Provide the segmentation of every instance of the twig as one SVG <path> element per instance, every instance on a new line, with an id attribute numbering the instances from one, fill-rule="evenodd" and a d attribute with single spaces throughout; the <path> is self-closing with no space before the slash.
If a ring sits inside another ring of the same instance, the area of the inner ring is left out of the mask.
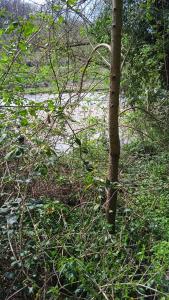
<path id="1" fill-rule="evenodd" d="M 24 289 L 26 288 L 24 287 L 21 288 L 15 292 L 7 298 L 6 299 L 6 300 L 13 299 L 15 299 L 13 297 L 17 294 Z"/>

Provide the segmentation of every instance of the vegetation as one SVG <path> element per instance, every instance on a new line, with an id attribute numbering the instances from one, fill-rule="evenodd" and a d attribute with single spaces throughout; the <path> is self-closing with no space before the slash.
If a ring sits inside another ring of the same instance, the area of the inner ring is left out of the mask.
<path id="1" fill-rule="evenodd" d="M 10 300 L 99 299 L 132 300 L 136 299 L 169 300 L 169 294 L 169 157 L 168 148 L 169 142 L 168 115 L 169 100 L 168 96 L 169 52 L 168 38 L 169 26 L 169 6 L 167 0 L 124 0 L 121 59 L 121 83 L 119 71 L 120 65 L 114 65 L 114 58 L 118 57 L 120 63 L 120 32 L 114 27 L 114 38 L 111 40 L 111 31 L 112 17 L 111 8 L 115 8 L 116 1 L 90 1 L 86 0 L 48 1 L 43 4 L 34 4 L 13 0 L 3 0 L 0 4 L 0 173 L 1 180 L 0 201 L 0 300 Z M 119 113 L 115 115 L 117 127 L 114 134 L 120 133 L 121 149 L 118 174 L 114 174 L 109 157 L 109 142 L 116 141 L 108 130 L 108 122 L 112 125 L 110 116 L 108 120 L 108 101 L 110 96 L 110 109 L 118 104 L 118 85 L 121 84 Z M 106 199 L 111 202 L 113 194 L 116 214 L 116 231 L 112 233 L 112 224 L 115 220 L 115 214 L 110 211 Z M 112 54 L 113 42 L 116 37 L 119 44 L 113 59 Z M 108 176 L 108 166 L 113 172 Z M 114 98 L 114 86 L 117 93 Z"/>

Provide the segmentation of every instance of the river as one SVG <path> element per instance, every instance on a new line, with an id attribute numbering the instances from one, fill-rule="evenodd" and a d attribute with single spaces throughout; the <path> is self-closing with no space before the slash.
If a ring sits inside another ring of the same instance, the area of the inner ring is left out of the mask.
<path id="1" fill-rule="evenodd" d="M 108 93 L 97 91 L 99 92 L 85 93 L 81 93 L 80 98 L 77 94 L 73 93 L 66 93 L 62 94 L 60 99 L 58 99 L 58 95 L 56 94 L 41 93 L 33 95 L 31 94 L 27 94 L 24 96 L 27 100 L 45 104 L 50 100 L 54 101 L 55 99 L 58 105 L 63 105 L 68 104 L 66 111 L 71 117 L 72 122 L 70 120 L 72 130 L 67 127 L 68 135 L 71 135 L 73 129 L 73 132 L 77 133 L 87 128 L 93 123 L 97 123 L 102 124 L 105 129 L 105 134 L 108 138 L 107 122 L 108 108 Z M 66 151 L 70 148 L 70 144 L 62 138 L 54 138 L 55 148 L 60 151 Z M 125 144 L 129 141 L 126 135 L 125 130 L 120 126 L 120 136 L 121 144 Z M 99 131 L 93 135 L 94 140 L 95 139 L 99 138 Z M 124 105 L 121 100 L 121 110 Z M 45 117 L 44 112 L 40 112 L 42 116 Z"/>

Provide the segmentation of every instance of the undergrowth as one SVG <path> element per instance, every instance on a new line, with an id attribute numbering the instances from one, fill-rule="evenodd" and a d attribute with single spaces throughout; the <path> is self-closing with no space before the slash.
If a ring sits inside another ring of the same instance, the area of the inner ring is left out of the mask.
<path id="1" fill-rule="evenodd" d="M 4 202 L 0 210 L 1 236 L 0 283 L 0 291 L 1 299 L 78 299 L 162 299 L 169 299 L 169 194 L 168 190 L 169 180 L 168 162 L 169 156 L 167 152 L 158 153 L 142 153 L 142 151 L 133 153 L 133 145 L 125 146 L 122 154 L 119 190 L 119 200 L 116 235 L 109 235 L 109 227 L 105 219 L 103 201 L 104 203 L 106 185 L 103 178 L 94 177 L 94 172 L 85 170 L 81 167 L 81 173 L 84 201 L 79 201 L 80 194 L 75 195 L 76 200 L 73 204 L 65 201 L 69 193 L 65 194 L 64 201 L 61 201 L 59 191 L 52 199 L 45 196 L 34 197 L 30 196 L 24 199 L 15 196 Z M 68 179 L 72 178 L 72 174 L 67 171 L 64 177 Z M 73 175 L 78 178 L 79 173 Z M 70 164 L 70 154 L 68 159 Z M 74 193 L 78 192 L 74 188 Z"/>

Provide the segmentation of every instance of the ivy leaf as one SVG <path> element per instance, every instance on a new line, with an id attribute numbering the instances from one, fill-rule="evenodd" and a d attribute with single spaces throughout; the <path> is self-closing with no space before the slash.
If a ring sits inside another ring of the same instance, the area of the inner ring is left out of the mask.
<path id="1" fill-rule="evenodd" d="M 0 214 L 3 215 L 4 214 L 5 216 L 8 212 L 9 214 L 10 208 L 8 207 L 1 207 L 0 210 Z"/>
<path id="2" fill-rule="evenodd" d="M 23 154 L 24 153 L 24 149 L 21 147 L 20 147 L 16 149 L 15 154 L 16 158 L 20 158 Z"/>
<path id="3" fill-rule="evenodd" d="M 100 204 L 96 204 L 93 209 L 95 210 L 93 211 L 97 211 L 100 207 Z"/>
<path id="4" fill-rule="evenodd" d="M 4 141 L 6 139 L 7 135 L 6 133 L 5 133 L 1 135 L 0 139 L 0 143 Z"/>
<path id="5" fill-rule="evenodd" d="M 86 170 L 90 172 L 93 171 L 93 167 L 91 163 L 88 161 L 84 161 L 84 163 Z"/>
<path id="6" fill-rule="evenodd" d="M 9 160 L 14 156 L 15 150 L 11 150 L 13 151 L 8 152 L 5 157 L 5 160 Z"/>
<path id="7" fill-rule="evenodd" d="M 7 272 L 3 275 L 8 279 L 10 280 L 14 279 L 15 275 L 14 272 Z"/>
<path id="8" fill-rule="evenodd" d="M 24 151 L 24 148 L 20 147 L 14 149 L 13 150 L 6 154 L 5 159 L 5 160 L 9 160 L 15 158 L 19 158 L 23 155 Z"/>
<path id="9" fill-rule="evenodd" d="M 7 223 L 8 225 L 12 225 L 18 223 L 18 216 L 14 215 L 9 215 L 5 218 L 7 219 Z"/>
<path id="10" fill-rule="evenodd" d="M 39 173 L 38 174 L 38 175 L 42 175 L 43 176 L 47 175 L 48 171 L 48 169 L 46 165 L 44 164 L 39 164 L 41 165 L 37 165 L 35 169 L 35 172 Z"/>

